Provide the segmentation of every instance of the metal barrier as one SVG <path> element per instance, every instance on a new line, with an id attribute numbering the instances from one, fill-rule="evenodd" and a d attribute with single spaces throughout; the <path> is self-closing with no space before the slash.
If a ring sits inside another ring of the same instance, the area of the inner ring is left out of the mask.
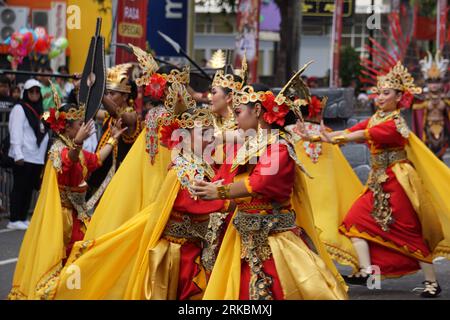
<path id="1" fill-rule="evenodd" d="M 13 177 L 11 168 L 0 168 L 0 216 L 5 216 L 9 215 L 9 199 L 10 193 L 12 189 L 13 183 Z M 8 122 L 10 110 L 6 109 L 0 109 L 0 142 L 4 139 L 8 133 Z"/>

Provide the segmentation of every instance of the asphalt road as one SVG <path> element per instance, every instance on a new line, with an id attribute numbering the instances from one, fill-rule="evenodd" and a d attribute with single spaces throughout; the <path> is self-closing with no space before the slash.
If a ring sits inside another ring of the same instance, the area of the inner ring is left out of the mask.
<path id="1" fill-rule="evenodd" d="M 351 299 L 360 300 L 409 300 L 422 299 L 419 294 L 413 291 L 414 288 L 422 286 L 423 276 L 421 271 L 417 273 L 397 279 L 382 280 L 381 285 L 381 289 L 376 289 L 370 290 L 365 287 L 357 286 L 351 286 L 349 293 Z M 11 286 L 14 270 L 24 232 L 22 231 L 10 231 L 5 229 L 7 221 L 4 217 L 0 222 L 0 299 L 6 299 Z M 438 278 L 443 291 L 441 295 L 438 299 L 450 300 L 450 261 L 444 260 L 434 262 Z M 344 274 L 349 273 L 349 268 L 339 266 L 340 271 Z"/>

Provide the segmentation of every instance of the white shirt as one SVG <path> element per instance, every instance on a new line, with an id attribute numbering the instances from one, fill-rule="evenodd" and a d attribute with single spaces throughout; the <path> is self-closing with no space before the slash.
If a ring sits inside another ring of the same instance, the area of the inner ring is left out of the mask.
<path id="1" fill-rule="evenodd" d="M 20 105 L 15 105 L 11 112 L 8 125 L 10 136 L 10 149 L 8 155 L 16 161 L 23 159 L 26 162 L 36 164 L 44 164 L 46 150 L 49 138 L 47 133 L 38 148 L 35 134 L 29 123 L 22 106 Z"/>
<path id="2" fill-rule="evenodd" d="M 94 133 L 84 141 L 83 145 L 83 149 L 92 153 L 95 153 L 98 143 L 98 141 L 96 133 Z"/>

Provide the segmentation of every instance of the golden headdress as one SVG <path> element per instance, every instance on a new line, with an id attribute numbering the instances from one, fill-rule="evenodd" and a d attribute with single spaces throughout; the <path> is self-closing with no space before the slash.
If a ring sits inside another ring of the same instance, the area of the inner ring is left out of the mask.
<path id="1" fill-rule="evenodd" d="M 235 92 L 233 98 L 233 107 L 235 108 L 242 104 L 261 102 L 262 104 L 271 105 L 269 111 L 278 112 L 281 110 L 286 111 L 286 107 L 291 110 L 301 119 L 301 114 L 300 107 L 309 104 L 311 97 L 308 87 L 301 78 L 301 75 L 312 62 L 312 61 L 306 64 L 297 72 L 295 74 L 275 97 L 271 91 L 263 91 L 255 92 L 252 86 L 245 86 L 240 90 Z M 271 100 L 270 103 L 266 103 L 267 98 Z M 278 106 L 273 105 L 274 103 Z"/>
<path id="2" fill-rule="evenodd" d="M 431 52 L 427 51 L 427 57 L 425 57 L 421 60 L 419 62 L 425 80 L 440 80 L 444 79 L 449 65 L 449 60 L 443 58 L 440 51 L 438 50 L 435 55 L 434 60 Z"/>
<path id="3" fill-rule="evenodd" d="M 135 81 L 138 86 L 144 86 L 149 84 L 151 80 L 151 76 L 157 71 L 159 67 L 152 54 L 146 52 L 140 48 L 130 44 L 129 45 L 132 49 L 134 54 L 138 61 L 141 69 L 143 73 L 142 76 Z"/>
<path id="4" fill-rule="evenodd" d="M 197 108 L 196 103 L 192 96 L 188 93 L 186 85 L 188 84 L 190 68 L 186 67 L 181 70 L 172 70 L 169 75 L 165 75 L 170 83 L 167 89 L 167 94 L 165 98 L 164 105 L 167 112 L 164 116 L 158 119 L 158 124 L 165 126 L 169 126 L 174 123 L 181 128 L 191 129 L 195 127 L 211 126 L 213 123 L 213 117 L 209 108 Z"/>
<path id="5" fill-rule="evenodd" d="M 124 93 L 131 93 L 131 87 L 128 83 L 129 79 L 127 74 L 128 70 L 132 65 L 131 63 L 124 63 L 126 64 L 121 64 L 107 69 L 107 74 L 106 87 L 107 89 Z"/>
<path id="6" fill-rule="evenodd" d="M 399 60 L 396 65 L 385 75 L 378 77 L 377 87 L 372 89 L 374 93 L 378 93 L 384 89 L 392 89 L 397 90 L 403 92 L 408 92 L 412 94 L 420 94 L 422 91 L 422 89 L 414 84 L 414 79 L 408 71 L 406 67 L 405 68 Z"/>
<path id="7" fill-rule="evenodd" d="M 49 111 L 44 112 L 42 116 L 42 120 L 47 123 L 52 130 L 57 133 L 61 133 L 65 127 L 66 121 L 69 120 L 74 121 L 79 120 L 83 120 L 85 116 L 85 107 L 81 106 L 78 108 L 72 107 L 67 111 L 63 111 L 61 110 L 64 105 L 61 101 L 60 97 L 52 81 L 50 81 L 55 107 L 50 108 Z"/>
<path id="8" fill-rule="evenodd" d="M 241 90 L 245 83 L 247 76 L 248 70 L 248 66 L 245 54 L 243 59 L 241 69 L 233 71 L 233 74 L 225 74 L 225 70 L 218 70 L 215 75 L 212 82 L 212 87 L 221 87 L 230 89 L 234 91 Z M 235 81 L 234 75 L 238 76 L 243 80 L 239 81 Z"/>
<path id="9" fill-rule="evenodd" d="M 198 108 L 193 98 L 187 91 L 186 86 L 178 82 L 176 82 L 171 84 L 168 89 L 168 93 L 165 100 L 165 107 L 167 111 L 166 115 L 158 120 L 159 124 L 166 126 L 175 123 L 181 128 L 191 129 L 195 127 L 204 127 L 213 125 L 214 120 L 213 115 L 209 108 Z"/>
<path id="10" fill-rule="evenodd" d="M 163 73 L 162 75 L 166 80 L 167 82 L 172 83 L 179 83 L 185 85 L 185 86 L 189 84 L 190 80 L 190 66 L 188 65 L 181 70 L 175 69 L 171 70 L 168 74 Z"/>
<path id="11" fill-rule="evenodd" d="M 295 73 L 278 94 L 276 98 L 277 103 L 281 104 L 286 103 L 290 108 L 294 112 L 298 118 L 302 119 L 302 116 L 300 108 L 307 105 L 311 103 L 311 94 L 308 87 L 301 77 L 303 73 L 309 66 L 314 61 L 310 61 L 307 63 Z"/>
<path id="12" fill-rule="evenodd" d="M 246 52 L 245 50 L 241 64 L 241 68 L 239 69 L 235 69 L 234 74 L 238 76 L 242 79 L 242 85 L 243 83 L 244 85 L 248 78 L 249 69 L 248 66 L 246 54 Z"/>

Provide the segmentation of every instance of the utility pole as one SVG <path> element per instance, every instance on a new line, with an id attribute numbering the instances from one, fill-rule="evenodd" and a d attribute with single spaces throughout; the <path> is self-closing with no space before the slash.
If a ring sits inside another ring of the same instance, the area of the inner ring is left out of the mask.
<path id="1" fill-rule="evenodd" d="M 287 82 L 291 75 L 299 69 L 300 47 L 302 27 L 302 9 L 301 0 L 275 0 L 280 10 L 281 17 L 280 34 L 280 42 L 278 48 L 276 65 L 276 80 L 278 85 L 281 85 Z"/>

